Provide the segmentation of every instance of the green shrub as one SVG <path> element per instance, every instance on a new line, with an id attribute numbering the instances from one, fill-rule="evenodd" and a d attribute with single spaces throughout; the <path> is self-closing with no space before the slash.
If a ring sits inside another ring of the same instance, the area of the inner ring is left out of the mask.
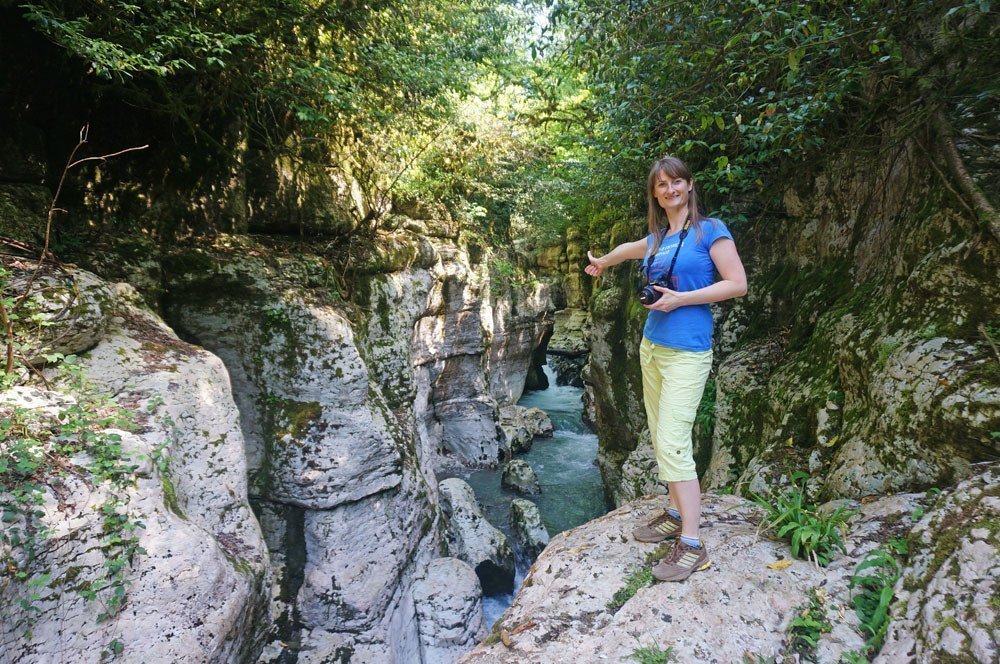
<path id="1" fill-rule="evenodd" d="M 846 522 L 854 513 L 843 508 L 838 508 L 828 515 L 820 514 L 814 505 L 807 502 L 805 488 L 807 474 L 797 473 L 792 477 L 793 485 L 775 499 L 769 500 L 756 496 L 753 500 L 767 511 L 763 526 L 777 536 L 790 542 L 793 555 L 806 560 L 811 560 L 820 566 L 827 566 L 837 551 L 844 551 L 843 532 Z"/>
<path id="2" fill-rule="evenodd" d="M 816 646 L 821 635 L 831 630 L 831 625 L 826 616 L 825 596 L 818 588 L 811 591 L 809 602 L 789 624 L 789 647 L 806 659 L 811 661 L 815 653 Z"/>
<path id="3" fill-rule="evenodd" d="M 95 390 L 87 381 L 76 356 L 51 356 L 61 361 L 59 383 L 75 400 L 61 407 L 54 420 L 45 420 L 35 411 L 21 407 L 0 407 L 0 494 L 1 542 L 24 555 L 4 557 L 0 562 L 27 591 L 15 601 L 29 615 L 25 626 L 28 636 L 38 609 L 36 602 L 46 596 L 52 581 L 48 573 L 36 573 L 37 552 L 50 533 L 42 519 L 45 515 L 39 508 L 51 483 L 69 472 L 82 476 L 90 483 L 103 485 L 108 498 L 100 505 L 101 549 L 105 558 L 102 572 L 98 578 L 84 580 L 76 585 L 76 590 L 85 600 L 101 602 L 100 622 L 113 617 L 126 602 L 127 568 L 135 556 L 144 553 L 139 544 L 139 531 L 143 526 L 141 514 L 129 507 L 128 489 L 134 484 L 136 467 L 121 447 L 121 436 L 108 429 L 134 429 L 134 416 Z M 83 452 L 90 460 L 83 469 L 70 465 L 68 459 Z"/>

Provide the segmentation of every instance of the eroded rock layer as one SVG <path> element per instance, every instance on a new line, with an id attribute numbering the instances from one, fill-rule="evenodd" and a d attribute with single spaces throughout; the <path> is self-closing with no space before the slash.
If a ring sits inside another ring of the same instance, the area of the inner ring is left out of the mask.
<path id="1" fill-rule="evenodd" d="M 550 330 L 552 304 L 543 283 L 492 285 L 487 263 L 452 240 L 403 231 L 388 238 L 353 276 L 354 291 L 348 300 L 329 284 L 332 273 L 323 259 L 241 237 L 176 252 L 165 258 L 155 295 L 183 341 L 126 285 L 113 286 L 91 275 L 78 276 L 72 302 L 81 311 L 52 332 L 67 353 L 87 351 L 81 366 L 96 388 L 139 415 L 141 431 L 124 435 L 122 444 L 146 462 L 126 501 L 141 519 L 141 551 L 125 569 L 129 604 L 110 621 L 98 621 L 99 605 L 82 599 L 64 600 L 62 591 L 43 592 L 41 601 L 3 621 L 3 649 L 19 664 L 46 661 L 99 661 L 103 647 L 171 661 L 273 661 L 293 655 L 300 661 L 446 662 L 470 647 L 481 632 L 480 580 L 469 565 L 448 558 L 448 514 L 441 509 L 435 471 L 444 464 L 496 465 L 505 441 L 499 414 L 521 395 L 534 351 Z M 0 595 L 12 600 L 35 592 L 24 583 L 44 573 L 59 586 L 100 572 L 101 490 L 88 492 L 85 483 L 70 479 L 52 484 L 45 513 L 52 531 L 23 579 L 0 576 Z M 2 398 L 31 411 L 47 408 L 41 396 L 8 390 Z M 51 307 L 62 308 L 60 290 L 49 287 Z M 71 518 L 56 507 L 70 505 Z M 448 584 L 450 573 L 464 583 Z"/>

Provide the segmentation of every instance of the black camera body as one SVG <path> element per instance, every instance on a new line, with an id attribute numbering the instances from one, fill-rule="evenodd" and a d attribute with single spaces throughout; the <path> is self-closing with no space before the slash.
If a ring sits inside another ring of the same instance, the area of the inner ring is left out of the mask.
<path id="1" fill-rule="evenodd" d="M 662 297 L 663 293 L 652 288 L 656 286 L 668 288 L 667 284 L 659 280 L 651 280 L 642 287 L 641 287 L 638 293 L 638 300 L 644 305 L 649 305 L 654 303 Z"/>

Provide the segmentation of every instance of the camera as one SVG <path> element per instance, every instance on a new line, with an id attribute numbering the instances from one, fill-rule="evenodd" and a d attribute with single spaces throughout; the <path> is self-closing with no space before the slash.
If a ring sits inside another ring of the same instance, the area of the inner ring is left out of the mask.
<path id="1" fill-rule="evenodd" d="M 638 300 L 644 305 L 649 305 L 654 303 L 660 299 L 663 294 L 652 287 L 657 286 L 667 288 L 667 284 L 659 280 L 652 280 L 645 284 L 638 292 Z"/>

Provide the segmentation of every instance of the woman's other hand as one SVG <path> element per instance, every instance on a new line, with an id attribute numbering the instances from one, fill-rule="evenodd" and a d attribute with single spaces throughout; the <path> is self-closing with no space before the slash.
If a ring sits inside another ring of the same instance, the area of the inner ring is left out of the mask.
<path id="1" fill-rule="evenodd" d="M 654 285 L 653 288 L 662 294 L 660 298 L 655 302 L 649 305 L 644 305 L 647 309 L 668 312 L 672 311 L 684 305 L 683 298 L 683 293 L 671 290 L 664 287 Z"/>
<path id="2" fill-rule="evenodd" d="M 593 277 L 600 277 L 606 269 L 607 265 L 606 257 L 599 258 L 595 258 L 589 250 L 587 254 L 590 264 L 585 267 L 584 272 Z"/>

